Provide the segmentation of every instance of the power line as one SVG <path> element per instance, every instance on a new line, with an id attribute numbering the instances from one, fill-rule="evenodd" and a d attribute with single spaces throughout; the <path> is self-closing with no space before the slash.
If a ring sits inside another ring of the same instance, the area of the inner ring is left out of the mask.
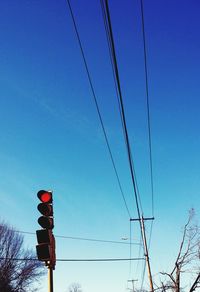
<path id="1" fill-rule="evenodd" d="M 124 127 L 123 123 L 123 119 L 120 102 L 120 96 L 119 98 L 120 92 L 118 87 L 118 83 L 116 77 L 115 63 L 114 60 L 113 55 L 112 40 L 110 30 L 108 23 L 106 10 L 105 7 L 103 0 L 100 0 L 101 4 L 103 18 L 107 41 L 108 46 L 109 54 L 112 70 L 113 77 L 114 81 L 117 98 L 120 115 L 121 122 L 122 126 L 123 133 L 125 144 L 126 147 L 127 145 L 126 140 L 126 136 Z M 138 188 L 136 176 L 134 166 L 133 164 L 133 169 L 135 180 L 136 188 L 140 205 L 141 210 L 142 210 L 142 206 Z M 132 155 L 131 153 L 131 158 L 133 162 L 133 160 Z"/>
<path id="2" fill-rule="evenodd" d="M 72 9 L 71 5 L 69 0 L 66 0 L 68 5 L 72 20 L 76 34 L 79 45 L 84 63 L 88 79 L 90 86 L 97 111 L 100 122 L 102 128 L 106 143 L 109 153 L 112 163 L 117 180 L 120 190 L 124 203 L 126 209 L 128 214 L 129 218 L 131 217 L 130 213 L 125 197 L 121 184 L 117 170 L 114 160 L 110 145 L 108 139 L 106 131 L 104 125 L 102 117 L 100 110 L 95 92 L 92 81 L 88 66 L 84 52 L 82 44 L 78 30 L 76 23 L 76 22 Z"/>
<path id="3" fill-rule="evenodd" d="M 154 218 L 154 190 L 153 173 L 153 169 L 152 152 L 152 148 L 151 129 L 150 108 L 149 99 L 149 81 L 148 74 L 147 57 L 146 38 L 145 28 L 144 15 L 143 0 L 140 0 L 141 15 L 142 23 L 142 31 L 143 43 L 144 63 L 145 79 L 146 99 L 147 112 L 148 128 L 148 133 L 149 151 L 150 171 L 151 182 L 151 186 L 152 206 L 152 215 Z"/>
<path id="4" fill-rule="evenodd" d="M 88 238 L 72 237 L 60 236 L 56 236 L 60 238 L 74 239 L 78 240 L 91 241 L 96 242 L 109 243 L 118 244 L 122 244 L 129 245 L 130 243 L 128 242 L 113 241 L 109 240 L 94 239 Z M 140 243 L 131 243 L 133 245 L 140 245 Z"/>
<path id="5" fill-rule="evenodd" d="M 115 73 L 116 80 L 118 89 L 120 104 L 121 115 L 122 119 L 125 137 L 128 156 L 129 166 L 131 174 L 132 181 L 134 192 L 135 199 L 138 218 L 140 226 L 141 234 L 143 238 L 143 245 L 146 259 L 148 267 L 149 277 L 151 289 L 153 292 L 153 285 L 150 267 L 149 261 L 148 250 L 146 242 L 146 238 L 144 226 L 143 215 L 141 217 L 139 205 L 139 195 L 138 190 L 136 184 L 133 160 L 131 150 L 129 139 L 128 131 L 126 123 L 126 119 L 125 114 L 122 94 L 119 75 L 117 60 L 116 56 L 114 40 L 112 31 L 112 27 L 110 17 L 108 2 L 107 0 L 101 0 L 101 2 L 105 8 L 103 12 L 107 14 L 105 18 L 108 24 L 108 28 L 110 28 L 105 31 L 109 31 L 109 35 L 110 45 L 113 61 Z M 153 184 L 152 161 L 151 141 L 150 120 L 149 101 L 148 90 L 147 67 L 147 63 L 145 58 L 146 85 L 147 99 L 148 122 L 149 145 L 150 157 L 151 179 L 151 186 L 153 192 Z M 144 41 L 144 51 L 146 55 L 146 45 Z M 152 196 L 152 213 L 153 211 L 153 194 Z M 144 20 L 143 22 L 143 33 L 144 31 Z M 144 32 L 143 35 L 144 37 Z"/>
<path id="6" fill-rule="evenodd" d="M 138 257 L 142 256 L 141 255 L 142 249 L 142 236 L 140 236 L 140 243 L 138 251 Z M 138 272 L 139 266 L 139 262 L 137 262 L 137 264 L 135 268 L 135 274 L 139 273 Z"/>
<path id="7" fill-rule="evenodd" d="M 99 258 L 97 259 L 56 259 L 57 262 L 102 262 L 121 261 L 127 261 L 144 260 L 144 258 L 112 258 L 105 258 L 99 259 Z M 38 259 L 36 258 L 11 258 L 1 257 L 0 260 L 5 260 L 22 261 L 38 261 Z"/>
<path id="8" fill-rule="evenodd" d="M 144 15 L 144 11 L 143 0 L 140 0 L 141 17 L 142 23 L 142 33 L 143 43 L 144 63 L 145 79 L 146 99 L 147 113 L 148 133 L 149 153 L 150 170 L 151 190 L 152 210 L 152 215 L 154 218 L 154 190 L 153 171 L 153 166 L 152 151 L 152 147 L 151 128 L 150 109 L 149 96 L 149 78 L 148 74 L 147 57 L 146 39 L 145 24 Z M 149 236 L 148 249 L 149 250 L 151 242 L 152 233 L 153 229 L 153 221 L 151 221 L 150 234 Z M 143 275 L 141 289 L 142 287 L 144 282 L 145 268 L 144 266 L 144 270 Z"/>
<path id="9" fill-rule="evenodd" d="M 108 262 L 109 260 L 109 262 L 114 261 L 131 261 L 146 260 L 143 258 L 107 258 L 107 259 L 105 258 L 103 259 L 58 259 L 58 261 L 71 261 L 86 262 L 100 262 L 104 261 Z"/>
<path id="10" fill-rule="evenodd" d="M 108 4 L 106 0 L 101 0 L 101 4 L 104 23 L 106 33 L 110 56 L 113 73 L 117 95 L 118 102 L 123 132 L 126 147 L 128 156 L 129 165 L 133 187 L 137 211 L 139 219 L 141 218 L 138 200 L 139 191 L 138 190 L 137 184 L 132 155 L 130 147 L 128 132 L 126 124 L 125 114 L 124 110 L 122 94 L 120 80 L 119 76 L 117 60 L 115 50 L 114 40 L 113 36 L 109 10 Z M 130 263 L 129 270 L 129 274 L 131 274 L 131 261 Z M 131 221 L 130 223 L 130 238 L 131 236 Z M 130 244 L 130 258 L 131 256 L 131 246 Z M 142 211 L 142 209 L 141 200 L 140 205 Z M 142 231 L 141 227 L 140 225 L 141 233 Z"/>
<path id="11" fill-rule="evenodd" d="M 131 173 L 131 175 L 133 186 L 137 210 L 139 219 L 141 218 L 139 207 L 139 203 L 140 203 L 140 207 L 143 214 L 142 206 L 137 185 L 136 176 L 134 168 L 133 159 L 130 146 L 128 132 L 126 124 L 125 113 L 124 109 L 122 93 L 118 69 L 117 60 L 115 50 L 114 37 L 113 39 L 112 27 L 110 17 L 109 9 L 107 0 L 101 0 L 102 13 L 103 15 L 105 29 L 108 43 L 109 51 L 113 73 L 117 95 L 120 112 L 120 114 L 122 125 L 125 142 L 127 149 L 129 165 Z M 140 225 L 141 234 L 142 236 L 142 225 L 140 220 L 139 221 Z M 131 264 L 130 262 L 129 271 L 129 275 L 131 272 Z M 130 258 L 131 256 L 131 245 L 130 247 Z M 130 229 L 130 234 L 131 232 L 131 227 Z"/>
<path id="12" fill-rule="evenodd" d="M 144 262 L 144 265 L 141 278 L 141 287 L 140 289 L 142 292 L 144 284 L 144 280 L 146 269 L 146 265 Z"/>
<path id="13" fill-rule="evenodd" d="M 138 218 L 141 218 L 139 205 L 138 198 L 138 192 L 136 184 L 134 167 L 133 162 L 128 132 L 126 122 L 124 107 L 122 93 L 120 81 L 118 68 L 116 55 L 113 35 L 111 22 L 109 9 L 107 0 L 105 0 L 101 2 L 103 4 L 104 10 L 103 8 L 103 13 L 105 13 L 105 18 L 107 22 L 107 30 L 109 34 L 110 45 L 115 75 L 117 86 L 119 99 L 120 109 L 122 120 L 122 122 L 124 133 L 126 145 L 128 157 L 129 165 L 131 176 L 133 186 L 134 194 L 135 199 Z"/>
<path id="14" fill-rule="evenodd" d="M 108 243 L 117 244 L 130 245 L 128 244 L 135 245 L 141 245 L 141 243 L 125 242 L 116 241 L 110 240 L 99 239 L 89 238 L 77 237 L 65 236 L 59 235 L 55 235 L 56 238 L 70 239 L 74 240 L 89 241 L 93 242 Z M 32 232 L 20 231 L 16 230 L 15 232 L 21 233 L 24 234 L 34 235 L 36 234 Z"/>

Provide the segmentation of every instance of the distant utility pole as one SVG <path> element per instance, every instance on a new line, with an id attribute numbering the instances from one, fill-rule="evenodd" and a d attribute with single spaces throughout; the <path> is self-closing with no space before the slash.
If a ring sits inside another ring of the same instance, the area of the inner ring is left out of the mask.
<path id="1" fill-rule="evenodd" d="M 138 279 L 131 279 L 133 280 L 128 280 L 128 282 L 132 282 L 132 287 L 133 291 L 132 289 L 133 292 L 135 291 L 134 286 L 134 282 L 138 281 Z"/>
<path id="2" fill-rule="evenodd" d="M 142 216 L 141 218 L 137 219 L 132 219 L 131 217 L 130 221 L 139 221 L 140 223 L 142 235 L 143 245 L 144 249 L 144 253 L 146 261 L 148 274 L 150 285 L 151 292 L 154 292 L 154 290 L 152 278 L 151 270 L 150 266 L 149 255 L 147 246 L 146 235 L 144 223 L 144 220 L 154 220 L 154 217 L 150 218 L 145 218 Z"/>

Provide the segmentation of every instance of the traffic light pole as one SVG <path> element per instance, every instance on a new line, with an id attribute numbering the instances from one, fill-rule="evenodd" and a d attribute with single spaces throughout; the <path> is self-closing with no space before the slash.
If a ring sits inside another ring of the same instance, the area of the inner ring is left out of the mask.
<path id="1" fill-rule="evenodd" d="M 50 266 L 52 265 L 48 266 L 48 292 L 53 292 L 53 268 Z"/>

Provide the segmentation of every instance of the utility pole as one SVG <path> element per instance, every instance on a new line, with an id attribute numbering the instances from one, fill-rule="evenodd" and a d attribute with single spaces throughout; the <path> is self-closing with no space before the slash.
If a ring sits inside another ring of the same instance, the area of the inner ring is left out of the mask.
<path id="1" fill-rule="evenodd" d="M 133 291 L 132 289 L 133 292 L 135 291 L 134 288 L 134 282 L 138 281 L 138 279 L 131 279 L 133 280 L 128 280 L 128 282 L 132 282 Z"/>
<path id="2" fill-rule="evenodd" d="M 147 266 L 148 275 L 150 283 L 150 287 L 152 292 L 154 291 L 152 277 L 150 265 L 149 258 L 148 249 L 147 247 L 146 236 L 144 223 L 144 219 L 142 215 L 141 222 L 142 232 L 144 247 L 145 256 L 146 260 Z"/>
<path id="3" fill-rule="evenodd" d="M 143 216 L 139 219 L 132 219 L 131 217 L 130 221 L 138 221 L 140 222 L 142 237 L 144 250 L 144 254 L 146 262 L 148 274 L 148 276 L 150 284 L 150 291 L 153 292 L 154 292 L 154 289 L 153 284 L 151 271 L 149 257 L 147 245 L 146 236 L 145 228 L 144 224 L 144 220 L 154 220 L 154 217 L 150 218 L 144 218 Z"/>

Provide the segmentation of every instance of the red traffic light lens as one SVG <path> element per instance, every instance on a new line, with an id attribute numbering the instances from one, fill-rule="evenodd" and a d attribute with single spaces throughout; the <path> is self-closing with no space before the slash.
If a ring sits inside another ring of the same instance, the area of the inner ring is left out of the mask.
<path id="1" fill-rule="evenodd" d="M 46 203 L 50 201 L 51 199 L 51 194 L 47 192 L 46 192 L 42 194 L 40 199 L 41 199 L 42 202 Z"/>
<path id="2" fill-rule="evenodd" d="M 39 191 L 37 195 L 40 200 L 44 203 L 52 203 L 52 193 L 47 191 L 42 190 L 40 191 Z"/>

